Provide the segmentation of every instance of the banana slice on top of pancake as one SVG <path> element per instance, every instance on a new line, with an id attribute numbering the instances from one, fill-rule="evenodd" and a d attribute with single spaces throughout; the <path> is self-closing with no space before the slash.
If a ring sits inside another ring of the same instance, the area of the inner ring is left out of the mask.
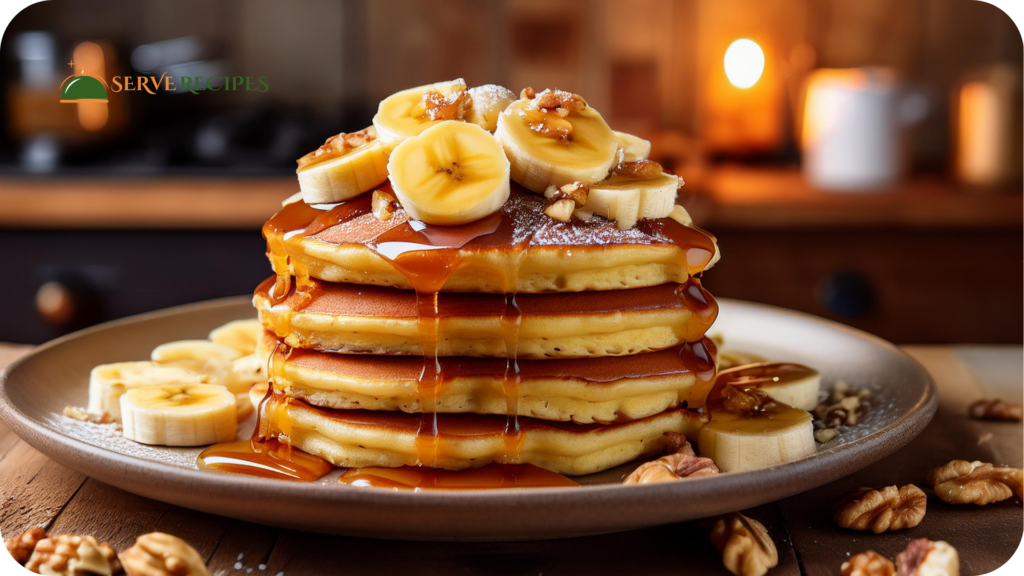
<path id="1" fill-rule="evenodd" d="M 484 128 L 472 123 L 445 121 L 428 128 L 421 133 L 405 140 L 394 149 L 388 164 L 392 187 L 403 208 L 414 218 L 429 224 L 454 225 L 472 222 L 498 211 L 510 196 L 509 176 L 510 164 L 497 142 Z"/>
<path id="2" fill-rule="evenodd" d="M 373 121 L 377 136 L 388 148 L 392 149 L 406 139 L 418 135 L 432 126 L 446 120 L 461 120 L 465 118 L 472 106 L 472 98 L 464 80 L 460 78 L 455 80 L 435 83 L 404 90 L 391 95 L 381 101 Z"/>
<path id="3" fill-rule="evenodd" d="M 342 133 L 331 137 L 321 147 L 299 159 L 297 173 L 302 198 L 307 204 L 332 203 L 350 199 L 377 186 L 388 178 L 387 166 L 389 149 L 378 137 L 376 129 L 372 126 L 360 131 L 348 134 Z"/>

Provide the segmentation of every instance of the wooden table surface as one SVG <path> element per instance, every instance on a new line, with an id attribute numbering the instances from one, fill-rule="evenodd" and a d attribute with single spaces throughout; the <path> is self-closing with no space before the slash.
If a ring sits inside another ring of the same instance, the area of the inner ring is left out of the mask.
<path id="1" fill-rule="evenodd" d="M 530 575 L 635 573 L 649 575 L 694 573 L 727 574 L 700 521 L 603 536 L 524 543 L 448 543 L 400 542 L 320 535 L 264 526 L 206 514 L 139 497 L 89 478 L 47 459 L 0 425 L 0 533 L 7 537 L 32 526 L 44 526 L 49 532 L 91 534 L 121 551 L 131 546 L 138 535 L 160 530 L 186 539 L 206 558 L 213 574 L 300 575 L 339 574 L 477 574 Z M 977 398 L 997 397 L 1020 402 L 1022 394 L 1024 349 L 1020 347 L 957 346 L 953 347 L 909 347 L 905 349 L 927 367 L 940 386 L 940 411 L 922 435 L 903 450 L 856 474 L 807 493 L 744 512 L 767 526 L 780 552 L 780 563 L 769 575 L 835 575 L 846 557 L 870 548 L 891 557 L 904 549 L 910 540 L 922 537 L 946 540 L 960 551 L 962 575 L 987 573 L 1002 565 L 1020 545 L 1024 524 L 1021 503 L 1011 500 L 982 507 L 946 505 L 930 494 L 923 479 L 927 471 L 952 459 L 978 460 L 1019 467 L 1024 459 L 1021 423 L 978 422 L 965 417 L 965 407 Z M 828 502 L 855 486 L 914 483 L 929 492 L 928 511 L 922 524 L 912 529 L 883 535 L 837 530 L 828 515 Z M 5 366 L 28 347 L 0 346 L 0 366 Z"/>

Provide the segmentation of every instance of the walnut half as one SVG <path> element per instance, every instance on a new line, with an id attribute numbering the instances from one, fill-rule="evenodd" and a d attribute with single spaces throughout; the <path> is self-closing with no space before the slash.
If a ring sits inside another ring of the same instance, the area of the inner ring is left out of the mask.
<path id="1" fill-rule="evenodd" d="M 841 576 L 892 576 L 896 573 L 896 569 L 892 561 L 874 551 L 869 550 L 858 554 L 852 557 L 841 565 Z"/>
<path id="2" fill-rule="evenodd" d="M 718 474 L 719 470 L 712 460 L 708 458 L 697 457 L 694 451 L 683 435 L 675 433 L 667 433 L 668 439 L 671 446 L 675 451 L 656 460 L 644 463 L 624 479 L 623 484 L 644 484 L 670 481 L 707 476 Z"/>
<path id="3" fill-rule="evenodd" d="M 762 576 L 778 564 L 778 552 L 765 527 L 757 521 L 737 513 L 732 513 L 720 518 L 714 523 L 710 535 L 711 542 L 722 554 L 724 566 L 735 576 Z"/>
<path id="4" fill-rule="evenodd" d="M 45 531 L 42 527 L 34 527 L 25 531 L 21 534 L 4 540 L 5 545 L 8 552 L 18 563 L 22 565 L 26 564 L 31 557 L 37 544 L 41 541 L 46 538 Z"/>
<path id="5" fill-rule="evenodd" d="M 99 576 L 112 576 L 122 573 L 122 568 L 115 551 L 106 543 L 101 544 L 92 536 L 85 536 L 65 534 L 47 536 L 38 542 L 25 566 L 28 571 L 51 576 L 77 576 L 83 574 L 93 574 Z"/>
<path id="6" fill-rule="evenodd" d="M 944 541 L 932 541 L 924 538 L 920 538 L 910 542 L 906 550 L 896 556 L 896 568 L 898 576 L 959 576 L 959 558 L 956 549 Z"/>
<path id="7" fill-rule="evenodd" d="M 1011 421 L 1021 421 L 1024 417 L 1024 408 L 1021 404 L 1009 402 L 1005 402 L 999 399 L 981 400 L 974 403 L 970 406 L 968 412 L 971 417 L 977 419 Z"/>
<path id="8" fill-rule="evenodd" d="M 857 530 L 870 530 L 877 534 L 887 531 L 914 527 L 920 523 L 926 512 L 926 494 L 919 488 L 910 484 L 898 489 L 896 486 L 888 486 L 880 489 L 864 488 L 846 494 L 837 501 L 835 507 L 834 519 L 840 527 Z"/>
<path id="9" fill-rule="evenodd" d="M 933 487 L 937 497 L 950 504 L 962 504 L 971 503 L 981 505 L 1001 501 L 1014 496 L 1021 500 L 1024 489 L 1024 474 L 1021 469 L 1000 467 L 995 467 L 991 464 L 974 461 L 954 460 L 931 471 L 927 477 L 927 482 Z"/>
<path id="10" fill-rule="evenodd" d="M 168 534 L 156 532 L 140 536 L 134 545 L 121 555 L 121 559 L 128 576 L 210 576 L 202 558 L 196 550 L 183 540 Z"/>

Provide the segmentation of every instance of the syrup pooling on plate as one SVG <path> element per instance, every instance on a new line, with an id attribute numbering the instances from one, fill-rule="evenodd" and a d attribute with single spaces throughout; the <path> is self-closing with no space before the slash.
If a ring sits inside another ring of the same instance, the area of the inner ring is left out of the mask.
<path id="1" fill-rule="evenodd" d="M 718 377 L 718 382 L 722 385 L 738 386 L 743 388 L 750 387 L 763 388 L 791 383 L 817 374 L 816 370 L 799 364 L 791 363 L 758 363 L 749 365 L 737 367 L 722 371 Z"/>
<path id="2" fill-rule="evenodd" d="M 293 448 L 277 440 L 268 440 L 264 442 L 253 442 L 248 439 L 234 442 L 213 445 L 202 452 L 199 456 L 197 462 L 200 468 L 206 468 L 226 472 L 269 478 L 302 481 L 314 481 L 331 471 L 334 467 L 324 459 Z"/>
<path id="3" fill-rule="evenodd" d="M 526 464 L 514 465 L 493 464 L 479 468 L 457 471 L 419 467 L 382 468 L 376 467 L 351 469 L 343 473 L 339 479 L 340 483 L 361 487 L 372 487 L 399 490 L 468 490 L 557 487 L 579 487 L 579 484 L 565 476 L 534 466 Z"/>

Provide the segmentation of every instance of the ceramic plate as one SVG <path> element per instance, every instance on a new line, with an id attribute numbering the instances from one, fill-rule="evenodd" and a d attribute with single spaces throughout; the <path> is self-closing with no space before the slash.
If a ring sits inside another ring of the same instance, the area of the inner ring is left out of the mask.
<path id="1" fill-rule="evenodd" d="M 740 510 L 791 496 L 853 473 L 904 446 L 924 428 L 938 406 L 933 383 L 924 369 L 896 347 L 871 335 L 807 315 L 752 303 L 720 299 L 721 313 L 711 333 L 723 334 L 727 347 L 757 352 L 773 360 L 804 363 L 821 371 L 825 389 L 841 379 L 851 386 L 873 389 L 872 408 L 860 422 L 805 459 L 761 470 L 653 485 L 625 486 L 617 484 L 629 465 L 580 479 L 584 487 L 451 492 L 390 491 L 338 485 L 338 470 L 315 483 L 279 481 L 197 470 L 194 460 L 200 449 L 149 447 L 132 443 L 106 427 L 78 422 L 61 416 L 65 405 L 86 405 L 89 371 L 96 364 L 148 358 L 155 345 L 172 340 L 205 337 L 211 329 L 230 320 L 255 316 L 248 297 L 239 297 L 184 306 L 107 323 L 47 343 L 10 366 L 0 383 L 0 416 L 26 442 L 62 464 L 127 491 L 172 504 L 249 521 L 311 531 L 384 538 L 434 540 L 523 540 L 579 536 L 647 527 Z"/>

